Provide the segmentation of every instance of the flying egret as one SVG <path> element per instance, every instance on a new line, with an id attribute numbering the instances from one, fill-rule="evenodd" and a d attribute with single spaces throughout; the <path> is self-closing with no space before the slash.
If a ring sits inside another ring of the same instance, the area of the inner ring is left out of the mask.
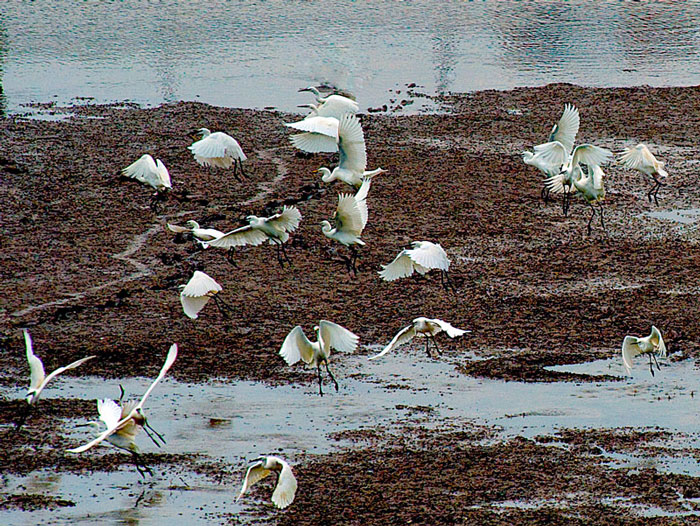
<path id="1" fill-rule="evenodd" d="M 38 402 L 40 395 L 45 388 L 49 381 L 65 371 L 75 368 L 97 356 L 93 355 L 73 362 L 66 366 L 57 368 L 47 376 L 45 373 L 43 364 L 40 358 L 33 353 L 33 343 L 30 335 L 28 331 L 23 329 L 26 351 L 26 355 L 30 370 L 30 384 L 25 396 L 27 405 L 16 425 L 16 430 L 20 429 L 26 420 L 32 407 Z"/>
<path id="2" fill-rule="evenodd" d="M 605 197 L 604 178 L 605 174 L 600 166 L 594 165 L 587 165 L 587 173 L 577 169 L 573 183 L 575 191 L 581 194 L 591 208 L 592 213 L 587 226 L 587 232 L 590 237 L 592 222 L 596 214 L 596 210 L 594 204 L 598 203 L 598 212 L 603 230 L 607 233 L 604 221 L 603 208 L 603 201 Z M 562 177 L 555 176 L 545 180 L 545 185 L 552 193 L 565 193 Z"/>
<path id="3" fill-rule="evenodd" d="M 356 261 L 358 254 L 355 245 L 365 246 L 364 241 L 359 238 L 367 223 L 368 211 L 366 200 L 371 184 L 370 178 L 364 180 L 360 188 L 355 195 L 349 194 L 339 194 L 337 209 L 333 216 L 335 223 L 335 229 L 331 226 L 330 222 L 325 220 L 321 222 L 322 231 L 325 236 L 338 242 L 350 248 L 352 256 L 345 262 L 348 266 L 348 271 L 352 270 L 356 274 Z"/>
<path id="4" fill-rule="evenodd" d="M 318 105 L 315 110 L 316 115 L 326 117 L 334 117 L 338 119 L 344 114 L 349 113 L 354 114 L 359 111 L 359 106 L 357 102 L 351 98 L 342 95 L 334 94 L 322 97 L 320 92 L 313 86 L 300 89 L 299 92 L 310 92 L 314 94 Z"/>
<path id="5" fill-rule="evenodd" d="M 382 269 L 379 273 L 380 277 L 386 281 L 393 281 L 400 278 L 411 276 L 415 271 L 422 275 L 426 274 L 433 269 L 439 269 L 441 273 L 441 284 L 447 291 L 450 286 L 455 293 L 456 291 L 452 284 L 448 273 L 451 262 L 443 248 L 439 244 L 426 241 L 416 241 L 411 243 L 412 248 L 402 250 L 390 264 L 386 265 L 382 265 Z"/>
<path id="6" fill-rule="evenodd" d="M 199 132 L 202 138 L 191 145 L 188 148 L 193 154 L 197 163 L 203 166 L 210 166 L 228 169 L 233 165 L 234 169 L 234 177 L 238 178 L 237 174 L 239 168 L 241 175 L 240 181 L 246 175 L 244 171 L 242 162 L 247 159 L 238 142 L 231 136 L 223 132 L 212 132 L 206 128 L 201 128 Z"/>
<path id="7" fill-rule="evenodd" d="M 205 273 L 200 271 L 195 271 L 188 283 L 183 285 L 178 285 L 182 289 L 180 293 L 180 299 L 184 312 L 189 318 L 194 319 L 198 318 L 198 313 L 203 309 L 210 299 L 213 299 L 222 315 L 226 318 L 228 317 L 227 311 L 232 309 L 218 297 L 218 293 L 222 291 L 222 287 L 215 280 Z"/>
<path id="8" fill-rule="evenodd" d="M 133 163 L 122 170 L 122 174 L 127 177 L 135 179 L 156 189 L 156 193 L 152 195 L 150 206 L 155 210 L 157 201 L 165 199 L 166 192 L 172 189 L 172 185 L 169 173 L 167 169 L 160 159 L 154 160 L 150 154 L 145 154 Z"/>
<path id="9" fill-rule="evenodd" d="M 430 319 L 423 317 L 418 317 L 413 320 L 412 324 L 404 328 L 396 334 L 390 343 L 378 354 L 368 358 L 372 360 L 379 358 L 383 356 L 392 350 L 410 341 L 416 336 L 420 336 L 425 338 L 425 350 L 429 357 L 433 357 L 430 351 L 429 342 L 432 342 L 438 354 L 440 350 L 435 341 L 435 335 L 443 331 L 451 338 L 459 337 L 472 331 L 455 328 L 449 323 L 439 319 Z"/>
<path id="10" fill-rule="evenodd" d="M 658 328 L 652 326 L 650 335 L 645 337 L 637 337 L 629 335 L 625 336 L 622 345 L 622 356 L 624 365 L 628 372 L 632 369 L 632 359 L 637 356 L 645 354 L 649 356 L 649 367 L 651 375 L 654 376 L 653 363 L 660 370 L 656 357 L 657 355 L 663 358 L 667 358 L 667 350 L 662 335 Z"/>
<path id="11" fill-rule="evenodd" d="M 579 111 L 576 107 L 570 104 L 566 104 L 562 115 L 557 123 L 553 127 L 549 136 L 548 142 L 559 141 L 566 149 L 567 154 L 571 154 L 580 123 Z M 543 159 L 543 152 L 534 153 L 527 151 L 523 151 L 522 154 L 524 163 L 536 167 L 548 177 L 556 175 L 560 172 L 561 164 L 557 165 Z M 549 191 L 545 185 L 542 192 L 542 197 L 545 201 L 548 199 Z"/>
<path id="12" fill-rule="evenodd" d="M 657 194 L 660 187 L 665 184 L 658 179 L 665 179 L 668 175 L 667 171 L 664 169 L 665 163 L 657 160 L 645 144 L 640 144 L 633 148 L 626 148 L 619 158 L 619 162 L 629 169 L 635 169 L 648 176 L 653 180 L 654 184 L 647 194 L 650 204 L 653 196 L 655 204 L 658 206 Z"/>
<path id="13" fill-rule="evenodd" d="M 209 228 L 201 228 L 198 222 L 193 220 L 189 220 L 185 223 L 185 227 L 168 223 L 167 226 L 169 230 L 175 233 L 191 233 L 194 238 L 206 249 L 210 245 L 206 242 L 222 237 L 224 233 L 218 230 Z"/>
<path id="14" fill-rule="evenodd" d="M 252 485 L 265 478 L 273 472 L 278 473 L 277 483 L 274 491 L 272 495 L 272 501 L 278 508 L 283 509 L 287 507 L 293 502 L 297 488 L 297 481 L 288 463 L 284 460 L 275 456 L 265 456 L 254 459 L 248 469 L 245 478 L 241 491 L 236 500 L 238 501 Z"/>
<path id="15" fill-rule="evenodd" d="M 114 401 L 108 399 L 98 400 L 98 410 L 101 420 L 107 425 L 107 429 L 101 432 L 98 436 L 88 443 L 67 451 L 74 453 L 82 453 L 106 440 L 114 445 L 131 453 L 139 473 L 143 476 L 142 468 L 152 475 L 152 471 L 141 460 L 139 456 L 139 450 L 134 442 L 134 438 L 139 429 L 151 429 L 143 412 L 143 407 L 147 399 L 155 387 L 162 379 L 174 363 L 177 357 L 178 348 L 177 344 L 173 344 L 170 348 L 159 374 L 146 391 L 138 403 L 128 403 L 121 407 Z M 150 438 L 158 445 L 154 438 L 149 434 Z M 163 441 L 162 437 L 158 434 L 159 438 Z"/>
<path id="16" fill-rule="evenodd" d="M 337 392 L 339 388 L 337 382 L 329 368 L 329 359 L 331 348 L 344 352 L 352 353 L 358 345 L 359 337 L 350 331 L 335 323 L 325 320 L 321 320 L 318 326 L 313 327 L 318 337 L 316 342 L 311 342 L 306 336 L 300 326 L 296 326 L 286 337 L 279 352 L 280 356 L 291 366 L 302 360 L 308 365 L 316 367 L 319 386 L 319 394 L 323 397 L 321 375 L 321 364 L 324 363 L 328 374 L 333 382 Z"/>
<path id="17" fill-rule="evenodd" d="M 228 256 L 230 261 L 233 262 L 232 255 L 234 247 L 248 245 L 257 246 L 266 241 L 277 247 L 277 260 L 280 265 L 284 265 L 283 257 L 291 264 L 284 244 L 289 240 L 289 233 L 293 232 L 298 226 L 303 216 L 295 206 L 284 205 L 282 212 L 268 217 L 260 217 L 253 215 L 247 215 L 248 225 L 231 231 L 216 239 L 208 242 L 209 246 L 227 249 L 229 250 Z"/>

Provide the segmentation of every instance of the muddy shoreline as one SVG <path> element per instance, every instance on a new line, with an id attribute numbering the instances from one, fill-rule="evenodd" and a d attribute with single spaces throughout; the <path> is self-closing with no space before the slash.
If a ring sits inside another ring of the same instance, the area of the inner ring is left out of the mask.
<path id="1" fill-rule="evenodd" d="M 296 324 L 309 329 L 320 319 L 335 320 L 361 336 L 360 354 L 372 354 L 415 316 L 439 317 L 473 332 L 462 340 L 441 341 L 444 359 L 454 363 L 456 375 L 524 382 L 620 382 L 619 374 L 605 378 L 547 370 L 545 366 L 583 362 L 616 356 L 623 335 L 647 333 L 652 323 L 662 328 L 674 362 L 700 354 L 696 303 L 700 288 L 697 224 L 682 224 L 653 213 L 700 209 L 700 198 L 695 191 L 700 123 L 687 117 L 700 112 L 700 88 L 653 88 L 595 89 L 560 84 L 537 88 L 481 92 L 438 99 L 442 114 L 403 116 L 378 112 L 362 116 L 370 166 L 389 170 L 373 183 L 359 274 L 353 278 L 337 260 L 341 254 L 320 232 L 320 222 L 331 217 L 341 186 L 320 185 L 315 169 L 333 162 L 332 156 L 304 156 L 291 149 L 283 123 L 296 117 L 286 113 L 221 108 L 186 102 L 146 109 L 124 104 L 54 108 L 71 116 L 51 121 L 11 117 L 0 120 L 1 279 L 5 293 L 0 300 L 0 383 L 6 393 L 25 386 L 27 374 L 21 328 L 28 327 L 47 370 L 93 353 L 99 357 L 70 373 L 111 378 L 155 375 L 171 342 L 182 349 L 171 376 L 186 382 L 255 380 L 272 385 L 301 384 L 313 389 L 314 372 L 286 366 L 276 353 L 285 335 Z M 380 435 L 381 450 L 359 446 L 339 459 L 309 457 L 299 468 L 306 492 L 289 511 L 278 516 L 265 506 L 264 517 L 282 523 L 323 524 L 323 518 L 347 516 L 346 504 L 357 512 L 346 524 L 426 523 L 430 516 L 434 524 L 569 524 L 573 515 L 582 524 L 668 524 L 685 518 L 643 520 L 615 505 L 600 505 L 601 495 L 622 483 L 583 448 L 572 451 L 571 481 L 545 478 L 519 492 L 483 493 L 504 477 L 484 474 L 496 455 L 512 463 L 510 470 L 534 457 L 543 461 L 533 478 L 546 475 L 545 463 L 568 466 L 558 451 L 538 443 L 524 445 L 514 440 L 483 447 L 475 436 L 461 439 L 440 432 L 416 450 Z M 564 219 L 559 202 L 541 203 L 539 174 L 521 161 L 519 152 L 543 141 L 566 101 L 582 109 L 579 138 L 617 151 L 643 141 L 666 161 L 670 175 L 657 207 L 646 201 L 647 181 L 615 164 L 607 168 L 606 237 L 597 225 L 590 238 L 585 231 L 590 212 L 582 201 L 573 204 L 571 217 Z M 61 471 L 105 470 L 129 463 L 118 454 L 69 460 L 47 446 L 31 465 L 17 455 L 39 438 L 61 450 L 69 441 L 56 430 L 64 420 L 94 418 L 94 401 L 50 399 L 16 440 L 9 427 L 19 403 L 6 395 L 0 403 L 1 442 L 12 445 L 0 457 L 3 472 L 26 473 L 41 465 Z M 164 229 L 166 223 L 193 220 L 224 231 L 243 225 L 247 214 L 266 215 L 286 204 L 297 204 L 304 217 L 287 250 L 295 266 L 281 270 L 269 245 L 237 250 L 237 268 L 214 249 L 204 250 Z M 457 294 L 445 295 L 436 276 L 385 283 L 375 273 L 409 242 L 420 239 L 439 241 L 450 255 Z M 248 180 L 241 184 L 225 173 L 200 168 L 190 157 L 188 133 L 204 125 L 236 136 L 247 155 Z M 209 305 L 194 322 L 182 315 L 177 288 L 197 269 L 206 271 L 224 286 L 223 296 L 235 309 L 228 321 Z M 149 208 L 150 189 L 119 177 L 120 169 L 147 152 L 163 160 L 172 175 L 174 192 L 156 215 Z M 585 504 L 496 511 L 487 503 L 515 499 L 553 499 L 570 484 L 583 487 Z M 656 483 L 700 491 L 693 477 L 661 481 L 652 469 L 631 484 L 636 499 L 672 510 L 671 495 L 648 497 Z M 342 474 L 343 494 L 321 506 L 309 499 Z M 370 470 L 385 464 L 397 474 L 374 488 Z M 176 466 L 189 457 L 152 454 L 152 461 Z M 398 467 L 404 457 L 421 466 L 409 476 Z M 415 513 L 442 485 L 436 505 Z M 450 506 L 469 479 L 470 497 Z M 342 356 L 335 356 L 334 367 L 349 377 Z M 436 458 L 455 461 L 453 471 L 436 464 Z M 391 504 L 373 518 L 383 499 Z M 397 484 L 408 477 L 411 493 Z"/>

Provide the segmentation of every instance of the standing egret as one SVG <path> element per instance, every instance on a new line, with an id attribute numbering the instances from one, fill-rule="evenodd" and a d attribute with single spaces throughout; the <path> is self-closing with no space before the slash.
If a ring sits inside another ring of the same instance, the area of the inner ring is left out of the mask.
<path id="1" fill-rule="evenodd" d="M 367 224 L 368 212 L 366 200 L 371 184 L 370 178 L 364 180 L 360 188 L 355 195 L 349 194 L 339 194 L 337 209 L 333 216 L 335 228 L 331 226 L 330 222 L 325 220 L 321 222 L 322 231 L 325 236 L 351 248 L 351 256 L 346 262 L 349 271 L 357 272 L 356 261 L 358 255 L 355 245 L 366 245 L 359 237 Z"/>
<path id="2" fill-rule="evenodd" d="M 245 479 L 241 490 L 236 500 L 238 501 L 252 485 L 265 478 L 273 472 L 278 473 L 277 483 L 271 500 L 278 508 L 283 509 L 287 507 L 293 502 L 297 488 L 297 481 L 288 463 L 279 457 L 273 456 L 263 456 L 253 460 L 246 473 Z"/>
<path id="3" fill-rule="evenodd" d="M 238 142 L 231 136 L 223 132 L 212 132 L 206 128 L 201 128 L 199 132 L 202 138 L 191 145 L 188 148 L 193 154 L 197 163 L 203 166 L 213 166 L 228 169 L 233 165 L 234 169 L 234 177 L 238 178 L 237 174 L 239 168 L 241 175 L 240 181 L 246 175 L 244 171 L 242 162 L 247 159 Z"/>
<path id="4" fill-rule="evenodd" d="M 653 363 L 660 370 L 656 357 L 657 355 L 663 358 L 667 358 L 667 350 L 662 336 L 658 328 L 652 326 L 650 335 L 646 337 L 637 337 L 629 335 L 625 336 L 622 345 L 622 357 L 624 365 L 628 372 L 632 369 L 632 358 L 645 354 L 649 356 L 649 367 L 651 375 L 654 376 Z"/>
<path id="5" fill-rule="evenodd" d="M 379 358 L 383 356 L 392 350 L 410 341 L 416 336 L 421 336 L 425 338 L 425 350 L 429 357 L 433 358 L 429 346 L 429 342 L 432 342 L 438 354 L 440 350 L 435 341 L 435 335 L 443 331 L 451 338 L 459 337 L 471 331 L 456 328 L 449 323 L 439 319 L 430 319 L 423 317 L 418 317 L 413 320 L 412 324 L 406 327 L 397 333 L 392 340 L 380 353 L 368 358 L 372 360 Z"/>
<path id="6" fill-rule="evenodd" d="M 318 105 L 315 109 L 315 114 L 321 116 L 340 118 L 343 114 L 347 113 L 356 114 L 359 110 L 359 106 L 357 102 L 351 98 L 337 94 L 332 94 L 322 98 L 320 91 L 313 86 L 309 87 L 300 89 L 299 92 L 310 92 L 314 94 Z"/>
<path id="7" fill-rule="evenodd" d="M 416 241 L 411 243 L 412 249 L 403 249 L 389 265 L 382 265 L 382 269 L 379 273 L 380 277 L 386 281 L 393 281 L 400 278 L 411 276 L 415 271 L 422 275 L 426 274 L 433 269 L 439 269 L 441 273 L 441 284 L 447 291 L 450 286 L 455 293 L 456 291 L 450 280 L 448 272 L 451 261 L 449 260 L 445 251 L 439 244 L 426 241 Z"/>
<path id="8" fill-rule="evenodd" d="M 160 159 L 154 160 L 150 154 L 145 154 L 133 163 L 122 170 L 122 174 L 127 177 L 135 179 L 156 189 L 156 193 L 152 196 L 150 206 L 155 210 L 157 201 L 165 199 L 167 191 L 172 189 L 172 185 L 169 173 L 167 169 Z"/>
<path id="9" fill-rule="evenodd" d="M 16 424 L 16 430 L 20 429 L 26 420 L 32 407 L 37 403 L 41 393 L 49 382 L 58 375 L 66 371 L 77 367 L 89 360 L 95 358 L 95 355 L 86 357 L 73 362 L 66 366 L 57 368 L 47 376 L 45 373 L 43 364 L 40 358 L 33 353 L 33 343 L 30 335 L 28 331 L 23 329 L 26 351 L 26 355 L 30 370 L 30 384 L 25 396 L 27 403 L 24 411 Z"/>
<path id="10" fill-rule="evenodd" d="M 318 326 L 313 327 L 318 337 L 316 342 L 311 342 L 306 336 L 300 326 L 296 326 L 286 337 L 279 352 L 280 356 L 291 366 L 302 360 L 309 365 L 317 368 L 317 374 L 319 386 L 319 393 L 322 397 L 321 363 L 325 363 L 326 369 L 338 392 L 339 386 L 329 368 L 329 359 L 331 348 L 344 352 L 353 352 L 358 345 L 359 337 L 350 331 L 335 323 L 325 320 L 321 320 Z"/>
<path id="11" fill-rule="evenodd" d="M 194 238 L 206 249 L 209 245 L 207 242 L 223 237 L 224 233 L 218 230 L 209 228 L 201 228 L 198 222 L 193 220 L 189 220 L 185 223 L 185 227 L 168 223 L 167 224 L 168 229 L 173 232 L 178 234 L 185 233 L 191 233 Z"/>
<path id="12" fill-rule="evenodd" d="M 587 174 L 581 170 L 577 170 L 573 181 L 574 189 L 584 198 L 591 208 L 592 213 L 587 226 L 587 232 L 590 237 L 592 222 L 596 214 L 596 210 L 594 204 L 598 203 L 598 212 L 603 230 L 607 233 L 604 221 L 603 208 L 603 201 L 605 197 L 604 178 L 605 174 L 600 166 L 594 165 L 587 165 Z M 566 191 L 564 187 L 562 178 L 555 176 L 545 180 L 545 185 L 552 193 L 563 193 Z"/>
<path id="13" fill-rule="evenodd" d="M 218 293 L 222 291 L 222 287 L 215 280 L 205 273 L 200 271 L 195 271 L 193 275 L 187 284 L 181 285 L 180 299 L 184 312 L 189 318 L 194 319 L 198 318 L 198 314 L 211 299 L 215 300 L 214 301 L 223 317 L 228 318 L 227 312 L 232 309 L 218 297 Z"/>
<path id="14" fill-rule="evenodd" d="M 107 428 L 91 441 L 84 445 L 67 451 L 74 453 L 82 453 L 106 440 L 117 447 L 129 451 L 132 455 L 138 471 L 143 477 L 143 471 L 153 473 L 141 460 L 139 456 L 139 450 L 134 441 L 135 436 L 139 429 L 151 429 L 142 410 L 148 397 L 155 387 L 162 379 L 176 360 L 178 349 L 177 344 L 173 344 L 170 348 L 164 364 L 161 369 L 159 374 L 146 391 L 138 403 L 126 403 L 123 407 L 109 399 L 98 400 L 98 410 L 101 420 L 106 424 Z M 158 445 L 154 438 L 149 434 L 148 436 Z M 163 438 L 158 434 L 159 439 L 164 442 Z"/>
<path id="15" fill-rule="evenodd" d="M 629 169 L 635 169 L 648 176 L 653 180 L 654 184 L 647 194 L 650 204 L 653 196 L 655 204 L 658 206 L 657 194 L 660 187 L 664 184 L 658 178 L 664 179 L 669 175 L 664 168 L 665 163 L 657 160 L 645 144 L 639 144 L 633 148 L 626 148 L 620 157 L 619 162 Z"/>
<path id="16" fill-rule="evenodd" d="M 283 256 L 291 264 L 284 244 L 289 240 L 289 233 L 293 232 L 298 226 L 303 216 L 295 206 L 284 205 L 282 212 L 268 217 L 260 217 L 253 215 L 247 215 L 248 225 L 231 231 L 208 243 L 212 247 L 224 248 L 229 250 L 228 257 L 233 262 L 232 257 L 233 247 L 250 245 L 257 246 L 266 241 L 277 247 L 277 258 L 279 265 L 284 266 Z"/>

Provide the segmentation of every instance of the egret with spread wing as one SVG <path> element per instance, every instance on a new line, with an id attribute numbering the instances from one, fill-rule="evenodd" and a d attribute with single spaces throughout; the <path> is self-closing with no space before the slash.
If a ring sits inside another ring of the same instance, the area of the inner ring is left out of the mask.
<path id="1" fill-rule="evenodd" d="M 166 199 L 166 192 L 172 189 L 171 179 L 167 169 L 160 159 L 154 160 L 150 154 L 145 154 L 133 163 L 122 170 L 122 174 L 127 177 L 135 179 L 156 189 L 156 193 L 152 196 L 150 204 L 151 208 L 156 210 L 157 202 Z"/>
<path id="2" fill-rule="evenodd" d="M 648 176 L 653 180 L 654 184 L 647 194 L 650 204 L 653 196 L 655 204 L 658 206 L 657 194 L 660 187 L 665 184 L 661 180 L 665 179 L 668 175 L 667 171 L 664 169 L 665 163 L 657 160 L 645 144 L 640 144 L 633 148 L 626 148 L 620 157 L 619 162 L 629 169 L 635 169 Z"/>
<path id="3" fill-rule="evenodd" d="M 410 276 L 415 272 L 424 275 L 433 269 L 439 269 L 441 274 L 441 282 L 446 291 L 450 287 L 455 291 L 448 274 L 449 268 L 451 263 L 445 251 L 439 244 L 427 241 L 416 241 L 411 243 L 412 248 L 402 250 L 390 264 L 386 265 L 382 265 L 382 269 L 379 273 L 380 277 L 386 281 L 393 281 L 397 279 Z"/>
<path id="4" fill-rule="evenodd" d="M 242 488 L 239 495 L 236 500 L 238 501 L 248 490 L 252 485 L 265 478 L 274 472 L 277 473 L 277 483 L 273 492 L 271 501 L 279 508 L 283 509 L 287 507 L 293 502 L 297 488 L 297 481 L 288 463 L 279 457 L 273 456 L 267 456 L 265 457 L 259 457 L 253 460 L 247 471 Z"/>
<path id="5" fill-rule="evenodd" d="M 632 367 L 632 359 L 637 356 L 645 354 L 649 356 L 649 367 L 651 375 L 654 376 L 654 372 L 653 365 L 656 364 L 657 369 L 660 369 L 656 356 L 667 358 L 667 350 L 662 335 L 658 328 L 652 326 L 650 335 L 645 337 L 637 337 L 629 335 L 625 336 L 622 345 L 622 357 L 625 367 L 629 372 Z"/>
<path id="6" fill-rule="evenodd" d="M 167 228 L 171 231 L 178 234 L 190 233 L 205 249 L 209 246 L 207 242 L 223 237 L 224 233 L 218 230 L 210 228 L 201 228 L 198 222 L 193 220 L 189 220 L 185 223 L 185 227 L 169 223 L 167 223 Z"/>
<path id="7" fill-rule="evenodd" d="M 228 318 L 228 313 L 231 309 L 218 295 L 222 290 L 222 286 L 207 274 L 201 271 L 195 271 L 193 275 L 187 284 L 181 285 L 180 300 L 185 314 L 192 319 L 196 319 L 199 313 L 204 307 L 210 299 L 213 299 L 223 317 Z"/>
<path id="8" fill-rule="evenodd" d="M 212 132 L 206 128 L 202 128 L 198 131 L 203 137 L 188 147 L 197 163 L 203 166 L 211 166 L 227 169 L 234 166 L 234 177 L 237 177 L 237 173 L 240 168 L 241 180 L 246 175 L 244 171 L 242 162 L 247 159 L 238 142 L 231 136 L 223 132 Z"/>
<path id="9" fill-rule="evenodd" d="M 458 337 L 471 331 L 456 328 L 449 323 L 439 319 L 430 319 L 423 317 L 418 317 L 413 320 L 412 324 L 399 331 L 388 345 L 379 353 L 369 358 L 371 360 L 379 358 L 396 348 L 410 341 L 417 336 L 424 337 L 426 341 L 425 348 L 428 357 L 434 357 L 430 351 L 429 343 L 432 342 L 439 356 L 440 350 L 435 341 L 435 336 L 441 332 L 445 331 L 450 338 Z"/>

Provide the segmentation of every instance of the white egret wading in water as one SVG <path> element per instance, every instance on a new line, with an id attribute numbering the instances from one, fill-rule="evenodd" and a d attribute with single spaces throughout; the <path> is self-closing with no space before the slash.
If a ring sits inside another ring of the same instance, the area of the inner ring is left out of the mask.
<path id="1" fill-rule="evenodd" d="M 413 320 L 412 324 L 404 328 L 396 334 L 390 343 L 380 352 L 380 353 L 368 358 L 372 360 L 379 358 L 396 348 L 410 341 L 417 336 L 425 337 L 425 350 L 428 356 L 432 358 L 437 356 L 433 356 L 430 350 L 429 343 L 432 342 L 439 356 L 440 350 L 435 341 L 435 336 L 439 333 L 445 331 L 450 338 L 458 337 L 471 331 L 456 328 L 449 323 L 439 319 L 430 319 L 423 317 L 418 317 Z"/>
<path id="2" fill-rule="evenodd" d="M 652 326 L 650 335 L 645 337 L 637 337 L 629 335 L 625 336 L 622 345 L 622 356 L 625 367 L 629 372 L 632 367 L 632 359 L 637 356 L 645 354 L 649 356 L 649 367 L 651 375 L 654 376 L 654 370 L 653 365 L 656 364 L 657 369 L 660 369 L 656 356 L 667 358 L 667 350 L 662 336 L 658 328 Z"/>
<path id="3" fill-rule="evenodd" d="M 30 384 L 25 396 L 27 403 L 24 410 L 16 423 L 16 432 L 20 429 L 25 422 L 33 406 L 37 403 L 42 392 L 51 380 L 63 372 L 77 367 L 96 356 L 89 356 L 73 362 L 66 366 L 57 368 L 47 376 L 45 373 L 42 360 L 33 353 L 33 343 L 30 334 L 25 328 L 23 331 L 26 351 L 26 355 L 30 370 Z"/>
<path id="4" fill-rule="evenodd" d="M 246 474 L 242 488 L 236 500 L 238 501 L 248 490 L 252 485 L 265 478 L 274 472 L 277 473 L 277 482 L 272 495 L 272 501 L 278 508 L 283 509 L 287 507 L 293 502 L 297 488 L 297 481 L 288 463 L 279 457 L 273 456 L 263 456 L 252 460 Z"/>
<path id="5" fill-rule="evenodd" d="M 319 387 L 319 393 L 322 397 L 321 363 L 325 364 L 327 372 L 334 384 L 336 391 L 340 388 L 329 368 L 329 360 L 331 348 L 344 352 L 353 352 L 358 345 L 359 337 L 350 331 L 335 323 L 325 320 L 321 320 L 318 326 L 313 327 L 318 337 L 316 342 L 311 342 L 306 336 L 300 326 L 296 326 L 286 337 L 279 352 L 280 356 L 291 366 L 302 360 L 308 365 L 316 367 Z"/>
<path id="6" fill-rule="evenodd" d="M 657 194 L 660 187 L 665 184 L 659 179 L 665 179 L 668 175 L 667 171 L 664 169 L 665 163 L 657 160 L 645 144 L 640 144 L 633 148 L 626 148 L 619 158 L 619 162 L 629 169 L 635 169 L 648 176 L 653 180 L 654 184 L 647 194 L 650 204 L 653 196 L 654 203 L 658 206 Z"/>
<path id="7" fill-rule="evenodd" d="M 349 272 L 357 273 L 356 262 L 358 254 L 355 245 L 365 246 L 365 242 L 359 238 L 367 223 L 368 217 L 368 210 L 366 200 L 371 184 L 371 179 L 365 179 L 356 195 L 346 194 L 339 194 L 337 209 L 333 216 L 335 228 L 331 226 L 330 222 L 325 220 L 321 222 L 322 231 L 325 236 L 338 242 L 350 248 L 352 257 L 344 259 Z"/>
<path id="8" fill-rule="evenodd" d="M 185 227 L 168 223 L 167 224 L 167 228 L 171 231 L 178 234 L 189 233 L 206 249 L 209 246 L 207 242 L 221 237 L 225 234 L 219 230 L 208 228 L 201 228 L 198 222 L 193 220 L 190 220 L 185 223 Z"/>
<path id="9" fill-rule="evenodd" d="M 577 108 L 570 104 L 566 104 L 563 112 L 557 124 L 554 125 L 549 136 L 548 142 L 552 142 L 556 141 L 560 143 L 565 147 L 567 154 L 571 153 L 579 129 L 580 121 L 579 112 Z M 535 148 L 536 154 L 525 150 L 522 154 L 524 163 L 536 167 L 548 177 L 556 175 L 561 171 L 561 164 L 552 164 L 551 159 L 544 159 L 545 155 L 542 151 L 538 151 L 538 145 Z M 549 190 L 547 186 L 543 186 L 542 197 L 546 202 L 549 196 Z"/>
<path id="10" fill-rule="evenodd" d="M 122 174 L 127 177 L 135 179 L 156 189 L 156 193 L 151 197 L 150 206 L 155 212 L 158 201 L 165 200 L 167 195 L 166 192 L 172 189 L 171 179 L 167 169 L 160 159 L 154 160 L 150 154 L 145 154 L 133 163 L 122 170 Z"/>
<path id="11" fill-rule="evenodd" d="M 433 269 L 439 269 L 441 274 L 441 283 L 445 290 L 452 289 L 454 293 L 456 290 L 451 281 L 448 273 L 451 261 L 449 260 L 445 251 L 439 244 L 426 241 L 416 241 L 411 243 L 412 248 L 402 250 L 390 264 L 386 265 L 382 265 L 382 269 L 379 273 L 380 277 L 386 281 L 393 281 L 397 279 L 410 276 L 415 272 L 424 275 Z"/>
<path id="12" fill-rule="evenodd" d="M 108 399 L 98 400 L 98 410 L 100 419 L 106 426 L 106 430 L 100 432 L 96 438 L 82 446 L 67 450 L 73 453 L 82 453 L 106 440 L 113 445 L 132 454 L 133 460 L 141 477 L 147 472 L 152 475 L 152 470 L 140 459 L 140 451 L 134 440 L 137 433 L 140 429 L 144 429 L 153 442 L 160 447 L 158 441 L 148 432 L 149 428 L 164 443 L 163 437 L 150 427 L 143 412 L 143 407 L 147 399 L 155 387 L 162 379 L 176 360 L 178 349 L 177 344 L 173 344 L 169 350 L 164 364 L 161 369 L 159 374 L 146 391 L 138 403 L 129 402 L 121 406 L 112 400 Z M 87 424 L 99 430 L 100 426 L 99 421 Z"/>
<path id="13" fill-rule="evenodd" d="M 195 271 L 193 275 L 187 284 L 181 285 L 180 299 L 184 312 L 189 318 L 196 319 L 199 313 L 204 307 L 210 299 L 213 299 L 223 317 L 228 318 L 228 312 L 232 309 L 217 295 L 222 291 L 222 287 L 215 280 L 205 273 L 200 271 Z"/>
<path id="14" fill-rule="evenodd" d="M 187 148 L 192 152 L 197 163 L 203 166 L 211 166 L 227 169 L 234 166 L 234 176 L 241 181 L 246 175 L 244 171 L 242 162 L 247 159 L 238 142 L 231 136 L 223 132 L 211 132 L 206 128 L 201 128 L 199 132 L 202 138 L 191 145 Z M 241 177 L 238 178 L 237 173 L 240 168 Z"/>
<path id="15" fill-rule="evenodd" d="M 250 245 L 257 246 L 266 241 L 277 247 L 277 258 L 279 265 L 284 266 L 283 256 L 287 262 L 291 264 L 284 244 L 288 241 L 290 233 L 297 229 L 302 218 L 301 212 L 294 206 L 288 206 L 284 205 L 282 212 L 269 217 L 260 217 L 253 215 L 247 215 L 248 225 L 231 231 L 216 239 L 209 242 L 210 246 L 229 250 L 227 256 L 230 262 L 235 264 L 233 258 L 233 247 Z"/>

